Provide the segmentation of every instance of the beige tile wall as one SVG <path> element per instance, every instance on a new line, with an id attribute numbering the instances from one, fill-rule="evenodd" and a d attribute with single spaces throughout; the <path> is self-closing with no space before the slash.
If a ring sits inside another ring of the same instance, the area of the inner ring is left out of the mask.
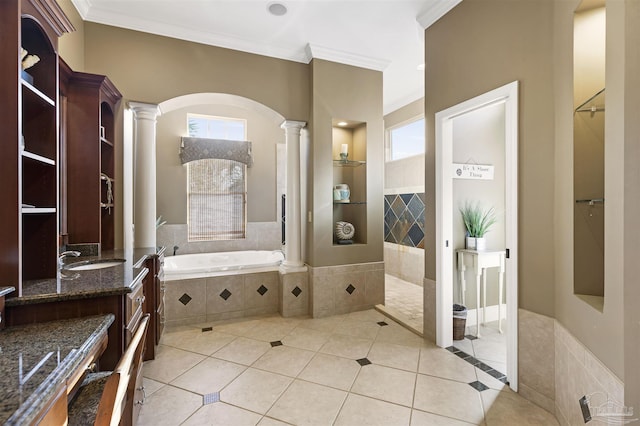
<path id="1" fill-rule="evenodd" d="M 554 339 L 554 319 L 546 316 L 537 314 L 523 309 L 519 309 L 518 328 L 519 360 L 519 392 L 522 396 L 538 405 L 551 413 L 555 413 L 555 362 Z"/>
<path id="2" fill-rule="evenodd" d="M 309 311 L 310 292 L 309 291 L 309 274 L 306 272 L 280 273 L 280 286 L 281 290 L 279 293 L 279 311 L 283 317 L 287 317 L 303 315 L 307 315 Z M 296 287 L 300 288 L 300 292 L 293 293 Z"/>
<path id="3" fill-rule="evenodd" d="M 610 371 L 583 345 L 564 328 L 557 320 L 554 328 L 555 350 L 555 396 L 556 416 L 561 425 L 575 425 L 584 423 L 578 400 L 584 396 L 590 396 L 592 400 L 591 406 L 609 402 L 612 407 L 621 407 L 624 402 L 624 386 L 621 380 Z"/>
<path id="4" fill-rule="evenodd" d="M 309 279 L 311 297 L 310 306 L 310 313 L 314 318 L 323 317 L 367 309 L 384 302 L 384 261 L 368 263 L 310 268 Z M 351 293 L 347 292 L 347 288 L 351 285 L 354 289 Z"/>
<path id="5" fill-rule="evenodd" d="M 424 270 L 424 249 L 417 248 L 386 242 L 384 244 L 384 260 L 386 273 L 394 276 L 408 282 L 421 286 L 423 286 Z"/>

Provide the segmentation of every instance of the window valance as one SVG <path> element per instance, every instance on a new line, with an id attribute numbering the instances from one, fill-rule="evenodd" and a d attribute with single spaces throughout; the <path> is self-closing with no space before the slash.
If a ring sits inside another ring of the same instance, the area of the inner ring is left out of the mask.
<path id="1" fill-rule="evenodd" d="M 187 137 L 182 137 L 179 154 L 182 165 L 192 161 L 204 159 L 226 159 L 244 163 L 247 167 L 251 167 L 253 163 L 251 145 L 251 141 L 243 141 L 220 139 L 214 139 Z"/>

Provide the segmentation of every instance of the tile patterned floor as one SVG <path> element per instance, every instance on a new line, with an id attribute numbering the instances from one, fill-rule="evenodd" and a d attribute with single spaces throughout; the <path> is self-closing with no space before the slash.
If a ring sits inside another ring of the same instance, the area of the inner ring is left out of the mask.
<path id="1" fill-rule="evenodd" d="M 557 425 L 552 415 L 520 397 L 499 381 L 463 360 L 450 351 L 434 346 L 375 310 L 318 319 L 271 316 L 224 323 L 210 323 L 167 330 L 161 340 L 156 359 L 145 363 L 143 369 L 146 398 L 139 419 L 138 425 L 347 425 L 489 425 Z M 201 331 L 205 327 L 212 327 L 211 331 Z"/>
<path id="2" fill-rule="evenodd" d="M 498 321 L 490 322 L 481 326 L 481 330 L 482 334 L 481 338 L 475 338 L 475 326 L 467 327 L 464 340 L 453 341 L 453 346 L 458 349 L 465 352 L 495 369 L 506 374 L 507 357 L 506 354 L 506 321 L 503 320 L 503 333 L 498 332 Z"/>
<path id="3" fill-rule="evenodd" d="M 414 330 L 420 334 L 423 332 L 423 288 L 417 285 L 408 282 L 391 275 L 385 273 L 385 305 L 379 308 L 393 318 L 401 322 Z"/>

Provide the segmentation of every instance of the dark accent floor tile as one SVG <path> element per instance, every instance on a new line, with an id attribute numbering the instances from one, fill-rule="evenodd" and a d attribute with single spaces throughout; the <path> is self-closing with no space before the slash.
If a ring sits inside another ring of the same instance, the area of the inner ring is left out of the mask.
<path id="1" fill-rule="evenodd" d="M 371 361 L 366 358 L 363 358 L 356 360 L 361 366 L 365 366 L 371 364 L 372 364 Z"/>
<path id="2" fill-rule="evenodd" d="M 282 346 L 284 344 L 280 341 L 274 341 L 270 342 L 271 346 L 274 347 L 278 346 Z"/>
<path id="3" fill-rule="evenodd" d="M 500 378 L 505 376 L 505 374 L 494 369 L 492 369 L 487 371 L 486 372 L 486 373 L 497 379 L 501 379 Z"/>
<path id="4" fill-rule="evenodd" d="M 202 330 L 202 332 L 209 332 L 213 330 L 213 327 L 204 327 L 200 330 Z"/>
<path id="5" fill-rule="evenodd" d="M 453 346 L 450 346 L 445 349 L 453 353 L 459 352 L 461 351 L 457 348 Z"/>
<path id="6" fill-rule="evenodd" d="M 477 338 L 476 336 L 470 335 L 465 335 L 464 337 L 470 340 L 476 340 Z"/>
<path id="7" fill-rule="evenodd" d="M 489 389 L 489 387 L 479 381 L 477 381 L 469 383 L 470 386 L 477 390 L 481 392 L 482 391 Z"/>
<path id="8" fill-rule="evenodd" d="M 381 321 L 376 323 L 380 326 L 386 326 L 389 324 L 384 321 Z"/>
<path id="9" fill-rule="evenodd" d="M 475 366 L 483 371 L 487 372 L 493 370 L 493 368 L 482 362 L 479 363 Z"/>

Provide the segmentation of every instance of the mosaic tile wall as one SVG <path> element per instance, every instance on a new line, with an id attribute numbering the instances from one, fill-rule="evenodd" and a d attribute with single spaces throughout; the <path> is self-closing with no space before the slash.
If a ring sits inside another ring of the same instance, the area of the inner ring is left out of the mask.
<path id="1" fill-rule="evenodd" d="M 424 232 L 425 220 L 424 216 L 425 208 L 425 193 L 409 193 L 407 194 L 395 194 L 385 195 L 384 210 L 384 231 L 385 241 L 388 242 L 418 248 L 424 248 Z"/>

